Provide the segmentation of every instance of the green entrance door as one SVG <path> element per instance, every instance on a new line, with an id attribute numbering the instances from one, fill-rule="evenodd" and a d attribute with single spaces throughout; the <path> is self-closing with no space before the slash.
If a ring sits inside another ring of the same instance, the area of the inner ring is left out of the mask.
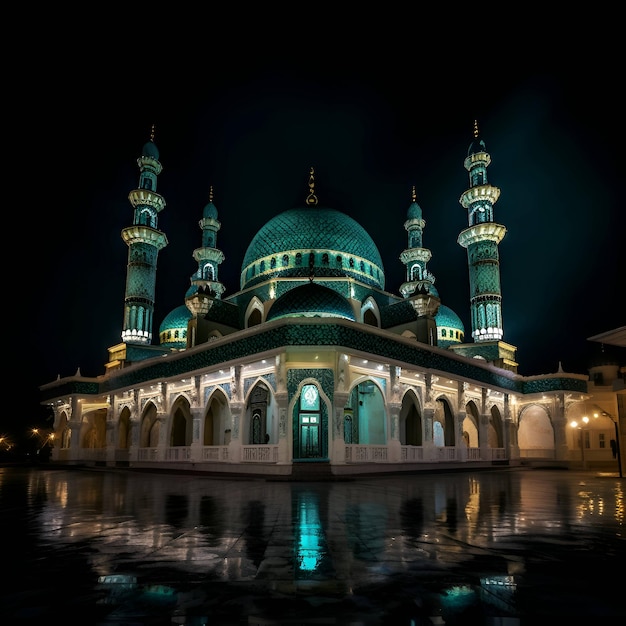
<path id="1" fill-rule="evenodd" d="M 300 458 L 314 458 L 320 456 L 319 416 L 314 414 L 300 414 Z"/>

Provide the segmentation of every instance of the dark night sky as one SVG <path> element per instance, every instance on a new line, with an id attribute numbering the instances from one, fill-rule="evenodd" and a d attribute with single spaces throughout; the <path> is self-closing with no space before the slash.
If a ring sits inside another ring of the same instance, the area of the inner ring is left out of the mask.
<path id="1" fill-rule="evenodd" d="M 492 159 L 488 181 L 502 190 L 494 218 L 509 231 L 500 245 L 504 340 L 518 347 L 519 373 L 529 375 L 556 371 L 560 360 L 565 370 L 586 373 L 589 355 L 597 349 L 586 337 L 626 324 L 623 303 L 625 210 L 618 203 L 618 157 L 616 131 L 622 124 L 618 84 L 600 80 L 589 91 L 575 61 L 526 65 L 507 59 L 502 41 L 473 72 L 458 50 L 450 63 L 428 61 L 408 40 L 399 50 L 360 53 L 347 48 L 324 61 L 305 50 L 253 54 L 251 58 L 199 46 L 183 68 L 163 52 L 138 47 L 118 61 L 91 49 L 62 47 L 39 58 L 35 83 L 23 82 L 13 118 L 21 137 L 21 200 L 14 207 L 20 227 L 16 244 L 25 247 L 30 276 L 14 275 L 20 294 L 31 354 L 21 381 L 34 399 L 38 385 L 77 372 L 90 376 L 102 375 L 108 347 L 120 341 L 128 248 L 119 233 L 133 221 L 128 194 L 138 183 L 137 159 L 154 123 L 162 168 L 158 189 L 168 204 L 158 220 L 170 243 L 158 256 L 155 338 L 163 316 L 182 303 L 196 265 L 191 252 L 201 244 L 200 218 L 212 184 L 221 226 L 217 243 L 227 256 L 219 271 L 227 296 L 238 290 L 241 261 L 253 234 L 274 215 L 305 202 L 309 167 L 314 166 L 319 203 L 345 212 L 363 225 L 378 245 L 386 270 L 386 290 L 397 294 L 405 275 L 399 256 L 408 243 L 404 223 L 414 184 L 425 220 L 424 245 L 433 252 L 429 266 L 443 302 L 461 317 L 470 336 L 467 252 L 457 244 L 458 233 L 467 226 L 467 214 L 458 201 L 469 180 L 463 165 L 476 118 Z M 45 107 L 32 104 L 45 93 Z"/>

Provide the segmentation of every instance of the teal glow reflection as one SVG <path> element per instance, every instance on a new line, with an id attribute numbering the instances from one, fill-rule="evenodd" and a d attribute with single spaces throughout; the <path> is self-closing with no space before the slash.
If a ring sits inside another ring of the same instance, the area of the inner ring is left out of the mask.
<path id="1" fill-rule="evenodd" d="M 443 608 L 449 609 L 453 608 L 456 610 L 477 604 L 478 601 L 475 590 L 469 585 L 464 584 L 462 585 L 454 585 L 446 589 L 444 593 L 442 593 L 440 601 Z"/>
<path id="2" fill-rule="evenodd" d="M 323 532 L 319 516 L 319 503 L 316 495 L 311 493 L 304 493 L 297 496 L 297 527 L 298 531 L 296 561 L 296 566 L 299 571 L 310 572 L 317 570 L 321 564 L 323 556 Z"/>

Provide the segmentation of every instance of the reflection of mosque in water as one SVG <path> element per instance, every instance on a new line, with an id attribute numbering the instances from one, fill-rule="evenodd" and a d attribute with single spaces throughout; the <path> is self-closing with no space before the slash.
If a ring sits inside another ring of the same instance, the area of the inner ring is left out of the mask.
<path id="1" fill-rule="evenodd" d="M 306 483 L 212 480 L 182 476 L 142 476 L 113 472 L 79 472 L 68 482 L 62 473 L 45 472 L 32 474 L 31 493 L 42 501 L 36 532 L 45 532 L 45 541 L 59 547 L 82 546 L 89 569 L 104 581 L 126 571 L 136 576 L 153 565 L 165 565 L 174 572 L 168 578 L 181 584 L 199 577 L 226 583 L 245 582 L 264 585 L 267 590 L 288 593 L 319 588 L 346 595 L 368 585 L 428 578 L 431 584 L 443 585 L 452 579 L 455 584 L 446 587 L 445 598 L 487 593 L 504 605 L 513 601 L 517 577 L 526 573 L 526 557 L 517 544 L 528 532 L 558 538 L 568 520 L 604 516 L 604 523 L 622 524 L 624 520 L 618 493 L 614 502 L 599 501 L 591 491 L 583 504 L 576 504 L 572 493 L 558 480 L 543 482 L 531 471 L 472 474 L 462 479 L 450 473 L 387 483 L 385 478 L 367 482 L 366 490 L 354 483 Z"/>

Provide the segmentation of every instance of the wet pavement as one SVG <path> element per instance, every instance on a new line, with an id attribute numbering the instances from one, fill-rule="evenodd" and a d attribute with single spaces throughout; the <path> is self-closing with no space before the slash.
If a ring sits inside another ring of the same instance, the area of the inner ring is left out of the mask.
<path id="1" fill-rule="evenodd" d="M 522 469 L 417 474 L 336 482 L 284 482 L 114 470 L 61 469 L 42 467 L 0 467 L 0 517 L 4 551 L 4 568 L 0 607 L 0 624 L 169 625 L 311 625 L 316 624 L 417 626 L 421 624 L 514 625 L 561 623 L 615 623 L 615 617 L 626 616 L 626 593 L 621 572 L 626 554 L 626 482 L 615 474 L 558 470 Z"/>

